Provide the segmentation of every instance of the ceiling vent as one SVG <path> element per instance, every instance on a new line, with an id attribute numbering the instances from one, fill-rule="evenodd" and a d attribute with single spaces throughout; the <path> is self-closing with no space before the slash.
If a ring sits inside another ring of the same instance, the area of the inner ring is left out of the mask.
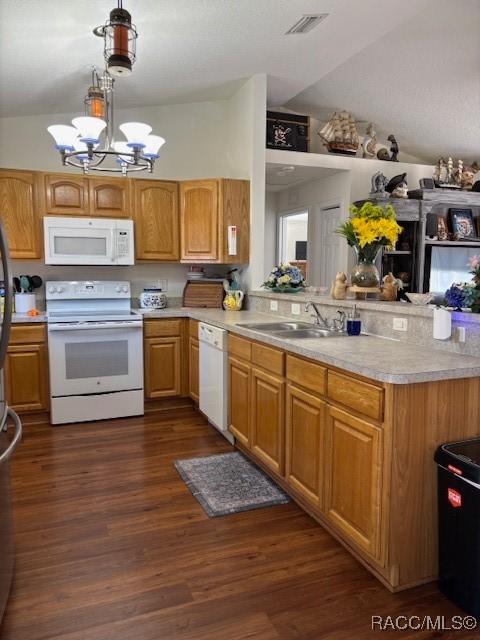
<path id="1" fill-rule="evenodd" d="M 321 22 L 328 17 L 329 13 L 324 13 L 322 14 L 306 14 L 301 17 L 291 28 L 286 31 L 285 35 L 296 34 L 304 34 L 310 31 L 315 27 Z"/>

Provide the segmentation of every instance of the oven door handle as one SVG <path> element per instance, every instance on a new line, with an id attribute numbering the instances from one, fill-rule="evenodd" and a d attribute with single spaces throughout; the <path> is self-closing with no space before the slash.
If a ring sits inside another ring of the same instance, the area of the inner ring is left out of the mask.
<path id="1" fill-rule="evenodd" d="M 100 330 L 115 329 L 119 328 L 126 329 L 142 329 L 142 321 L 134 321 L 130 322 L 115 322 L 93 323 L 75 325 L 63 324 L 48 324 L 48 332 L 59 331 L 59 332 L 70 331 Z"/>

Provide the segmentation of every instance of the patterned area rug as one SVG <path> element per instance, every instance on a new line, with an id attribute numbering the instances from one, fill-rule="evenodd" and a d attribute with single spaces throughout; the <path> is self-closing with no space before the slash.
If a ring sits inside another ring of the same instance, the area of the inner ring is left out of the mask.
<path id="1" fill-rule="evenodd" d="M 238 452 L 228 453 L 175 461 L 174 465 L 180 475 L 193 495 L 201 505 L 209 517 L 216 517 L 259 508 L 288 503 L 290 499 L 282 490 L 255 465 Z"/>

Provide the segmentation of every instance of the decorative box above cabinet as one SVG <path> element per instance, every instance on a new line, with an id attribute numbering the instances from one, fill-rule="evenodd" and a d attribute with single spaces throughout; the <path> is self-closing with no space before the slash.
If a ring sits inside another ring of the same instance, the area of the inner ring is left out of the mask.
<path id="1" fill-rule="evenodd" d="M 165 261 L 178 261 L 180 256 L 179 249 L 179 221 L 178 198 L 178 183 L 166 181 L 146 180 L 134 180 L 132 185 L 133 191 L 133 213 L 135 224 L 136 258 L 140 260 Z"/>
<path id="2" fill-rule="evenodd" d="M 249 193 L 249 180 L 211 179 L 204 180 L 185 181 L 180 183 L 180 227 L 181 261 L 189 263 L 196 262 L 225 263 L 249 263 L 249 218 L 250 214 Z"/>
<path id="3" fill-rule="evenodd" d="M 85 215 L 89 215 L 89 200 L 88 183 L 86 177 L 69 174 L 43 174 L 43 190 L 44 201 L 42 213 L 58 215 L 72 214 L 80 216 Z"/>
<path id="4" fill-rule="evenodd" d="M 0 218 L 4 226 L 7 236 L 11 259 L 41 259 L 41 235 L 40 220 L 37 210 L 37 193 L 36 174 L 32 172 L 9 170 L 0 170 Z"/>

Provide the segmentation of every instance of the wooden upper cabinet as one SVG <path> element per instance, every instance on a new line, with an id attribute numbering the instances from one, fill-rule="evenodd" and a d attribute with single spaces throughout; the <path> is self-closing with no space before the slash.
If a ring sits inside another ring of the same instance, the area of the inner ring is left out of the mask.
<path id="1" fill-rule="evenodd" d="M 101 217 L 124 218 L 133 217 L 130 208 L 130 182 L 127 178 L 112 180 L 105 178 L 88 178 L 90 214 L 94 217 Z"/>
<path id="2" fill-rule="evenodd" d="M 352 542 L 371 555 L 378 558 L 380 553 L 381 494 L 382 486 L 382 429 L 333 407 L 328 407 L 326 470 L 326 484 L 325 507 L 326 515 L 333 526 L 339 530 L 344 538 Z"/>
<path id="3" fill-rule="evenodd" d="M 32 172 L 9 170 L 0 170 L 0 216 L 6 232 L 10 251 L 10 256 L 14 259 L 36 259 L 41 258 L 42 254 L 41 230 L 40 219 L 38 215 L 37 200 L 36 173 Z"/>
<path id="4" fill-rule="evenodd" d="M 56 215 L 68 215 L 70 214 L 79 216 L 90 215 L 89 200 L 88 182 L 86 177 L 80 175 L 62 174 L 44 174 L 43 179 L 44 213 Z"/>
<path id="5" fill-rule="evenodd" d="M 219 217 L 219 182 L 215 180 L 184 182 L 180 184 L 180 196 L 181 206 L 180 210 L 181 222 L 181 259 L 188 261 L 218 261 L 219 255 L 219 239 L 218 235 Z"/>
<path id="6" fill-rule="evenodd" d="M 186 262 L 211 262 L 227 264 L 232 263 L 249 263 L 249 181 L 225 179 L 188 181 L 180 183 L 181 261 Z M 236 238 L 235 242 L 229 241 L 229 228 L 234 228 Z"/>
<path id="7" fill-rule="evenodd" d="M 136 250 L 136 257 L 140 260 L 165 261 L 178 261 L 180 256 L 179 247 L 179 221 L 178 198 L 178 184 L 174 182 L 146 180 L 133 180 L 133 190 Z"/>

